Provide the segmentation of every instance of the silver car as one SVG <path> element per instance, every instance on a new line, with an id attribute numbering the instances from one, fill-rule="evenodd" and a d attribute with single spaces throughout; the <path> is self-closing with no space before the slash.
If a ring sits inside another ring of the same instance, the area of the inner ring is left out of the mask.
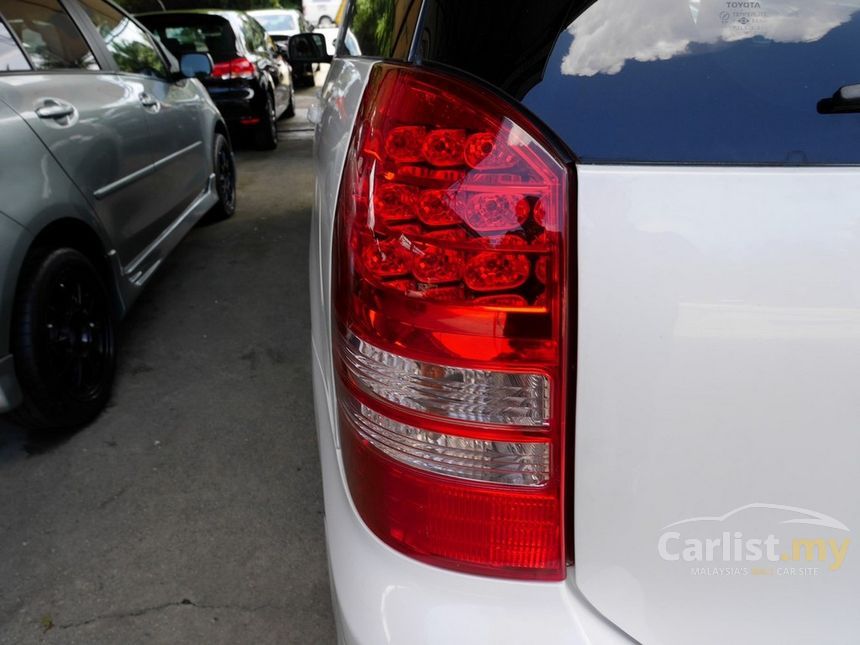
<path id="1" fill-rule="evenodd" d="M 114 327 L 170 251 L 205 213 L 224 218 L 235 212 L 235 166 L 226 125 L 197 77 L 211 72 L 211 60 L 205 55 L 190 53 L 177 62 L 130 16 L 105 0 L 41 0 L 37 3 L 0 0 L 0 412 L 12 411 L 14 421 L 36 429 L 83 425 L 99 414 L 110 394 L 116 355 Z"/>

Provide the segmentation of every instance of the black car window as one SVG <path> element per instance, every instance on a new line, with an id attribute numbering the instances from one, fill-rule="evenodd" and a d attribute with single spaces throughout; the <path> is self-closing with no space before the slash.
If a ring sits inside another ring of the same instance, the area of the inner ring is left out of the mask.
<path id="1" fill-rule="evenodd" d="M 255 19 L 248 16 L 244 22 L 244 29 L 246 36 L 246 45 L 249 51 L 264 55 L 267 51 L 266 42 L 267 36 L 266 32 L 262 27 Z"/>
<path id="2" fill-rule="evenodd" d="M 249 21 L 243 17 L 241 21 L 241 33 L 245 48 L 249 52 L 254 52 L 257 48 L 255 42 L 253 30 L 249 27 Z"/>
<path id="3" fill-rule="evenodd" d="M 79 0 L 84 9 L 102 36 L 120 71 L 162 78 L 167 78 L 167 67 L 162 57 L 146 32 L 125 15 L 101 0 Z"/>
<path id="4" fill-rule="evenodd" d="M 98 70 L 99 66 L 92 51 L 71 19 L 57 0 L 0 0 L 0 11 L 23 44 L 25 50 L 36 68 L 40 70 L 73 69 Z"/>
<path id="5" fill-rule="evenodd" d="M 355 41 L 353 49 L 361 52 L 361 56 L 380 58 L 405 59 L 409 54 L 421 3 L 416 0 L 355 0 L 350 6 L 350 12 L 346 22 L 354 37 Z M 352 55 L 348 47 L 345 51 Z"/>
<path id="6" fill-rule="evenodd" d="M 156 35 L 165 47 L 179 59 L 184 53 L 208 53 L 215 63 L 231 61 L 237 57 L 236 41 L 232 26 L 227 20 L 219 16 L 200 14 L 152 14 L 140 16 L 141 22 Z"/>
<path id="7" fill-rule="evenodd" d="M 17 43 L 2 21 L 0 21 L 0 72 L 29 70 L 30 67 L 24 55 L 19 48 Z"/>

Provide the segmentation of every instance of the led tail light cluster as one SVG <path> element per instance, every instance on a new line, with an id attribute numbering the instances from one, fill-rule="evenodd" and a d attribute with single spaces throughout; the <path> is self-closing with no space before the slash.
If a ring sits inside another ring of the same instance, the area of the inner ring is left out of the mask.
<path id="1" fill-rule="evenodd" d="M 465 81 L 418 68 L 381 64 L 374 69 L 359 112 L 343 176 L 336 224 L 334 269 L 340 430 L 345 469 L 354 504 L 369 528 L 390 546 L 424 562 L 472 573 L 534 579 L 560 579 L 564 576 L 563 493 L 564 488 L 566 275 L 565 240 L 568 176 L 529 122 L 505 102 Z"/>
<path id="2" fill-rule="evenodd" d="M 230 60 L 232 61 L 218 63 L 213 66 L 212 77 L 223 80 L 234 79 L 253 79 L 255 74 L 255 67 L 253 62 L 243 57 Z"/>

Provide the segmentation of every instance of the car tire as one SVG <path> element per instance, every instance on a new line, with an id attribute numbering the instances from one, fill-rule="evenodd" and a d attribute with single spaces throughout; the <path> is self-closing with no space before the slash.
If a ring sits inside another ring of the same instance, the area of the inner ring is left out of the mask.
<path id="1" fill-rule="evenodd" d="M 290 98 L 289 103 L 286 109 L 282 115 L 281 119 L 291 118 L 295 116 L 294 93 L 293 89 L 291 87 L 290 94 Z"/>
<path id="2" fill-rule="evenodd" d="M 229 141 L 222 133 L 216 133 L 214 138 L 213 153 L 213 166 L 215 177 L 215 187 L 219 202 L 209 211 L 208 218 L 215 220 L 222 220 L 233 216 L 236 211 L 237 195 L 235 158 Z"/>
<path id="3" fill-rule="evenodd" d="M 109 400 L 116 364 L 116 337 L 109 292 L 99 272 L 86 256 L 72 248 L 34 250 L 27 258 L 19 281 L 12 320 L 11 343 L 17 377 L 24 396 L 23 404 L 10 414 L 13 421 L 28 428 L 40 430 L 55 430 L 76 428 L 92 421 L 103 409 Z"/>
<path id="4" fill-rule="evenodd" d="M 312 66 L 309 64 L 297 64 L 293 76 L 293 86 L 302 88 L 315 86 L 315 78 Z"/>
<path id="5" fill-rule="evenodd" d="M 276 149 L 278 144 L 277 123 L 274 101 L 270 93 L 266 97 L 266 102 L 256 134 L 255 141 L 257 148 L 263 150 L 272 150 Z"/>
<path id="6" fill-rule="evenodd" d="M 331 17 L 326 15 L 321 17 L 320 18 L 317 26 L 321 28 L 331 27 L 335 24 Z"/>
<path id="7" fill-rule="evenodd" d="M 316 84 L 315 74 L 314 69 L 312 64 L 309 64 L 307 74 L 304 79 L 304 83 L 306 87 L 314 87 Z"/>

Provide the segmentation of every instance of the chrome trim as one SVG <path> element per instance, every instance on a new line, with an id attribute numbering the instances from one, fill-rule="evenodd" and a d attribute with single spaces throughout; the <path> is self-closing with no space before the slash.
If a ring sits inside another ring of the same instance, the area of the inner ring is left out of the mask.
<path id="1" fill-rule="evenodd" d="M 100 200 L 138 180 L 156 171 L 165 165 L 190 152 L 203 144 L 200 140 L 196 142 L 130 174 L 98 189 L 93 192 L 93 196 L 96 200 Z"/>

